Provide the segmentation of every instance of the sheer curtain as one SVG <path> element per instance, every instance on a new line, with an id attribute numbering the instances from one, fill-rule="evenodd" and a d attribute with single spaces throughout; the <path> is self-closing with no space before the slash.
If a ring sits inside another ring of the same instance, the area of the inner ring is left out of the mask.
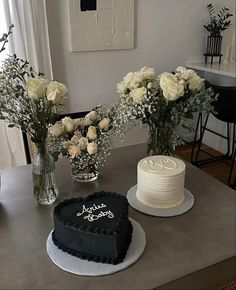
<path id="1" fill-rule="evenodd" d="M 0 121 L 0 170 L 14 166 L 20 165 L 25 163 L 25 158 L 23 149 L 21 133 L 19 129 L 14 128 L 10 129 L 4 121 Z M 7 32 L 8 28 L 4 11 L 3 3 L 4 2 L 0 1 L 0 35 Z M 9 45 L 6 45 L 5 49 L 0 55 L 0 61 L 3 61 L 5 57 L 9 54 Z"/>
<path id="2" fill-rule="evenodd" d="M 0 10 L 4 12 L 6 30 L 3 32 L 6 32 L 7 28 L 10 24 L 14 24 L 13 33 L 8 44 L 9 54 L 15 53 L 20 57 L 29 61 L 36 71 L 40 71 L 44 73 L 46 78 L 52 79 L 52 70 L 50 50 L 45 0 L 3 0 L 3 7 L 0 7 Z M 25 162 L 24 150 L 22 140 L 21 131 L 16 129 L 11 129 L 1 122 L 0 125 L 0 149 L 1 147 L 0 156 L 0 169 L 15 166 L 23 165 Z"/>

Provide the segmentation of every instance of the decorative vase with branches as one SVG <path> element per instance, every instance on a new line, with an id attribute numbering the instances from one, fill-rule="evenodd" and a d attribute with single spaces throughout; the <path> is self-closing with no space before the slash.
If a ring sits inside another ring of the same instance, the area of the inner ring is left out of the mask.
<path id="1" fill-rule="evenodd" d="M 53 157 L 49 153 L 47 149 L 46 143 L 49 127 L 56 122 L 58 116 L 61 112 L 63 96 L 67 93 L 67 89 L 65 85 L 54 81 L 49 81 L 41 77 L 42 73 L 36 73 L 30 65 L 28 61 L 23 60 L 14 55 L 6 58 L 2 63 L 0 71 L 0 119 L 6 121 L 9 127 L 17 127 L 29 135 L 32 141 L 36 145 L 38 152 L 32 163 L 33 185 L 34 196 L 40 204 L 52 204 L 56 199 L 58 194 L 58 190 L 55 179 L 55 170 Z M 8 33 L 4 35 L 0 40 L 3 44 L 0 51 L 3 51 L 7 42 L 7 38 L 11 34 L 13 26 L 10 26 Z"/>
<path id="2" fill-rule="evenodd" d="M 221 54 L 223 36 L 220 34 L 231 26 L 231 22 L 230 18 L 234 15 L 230 13 L 229 8 L 225 7 L 221 8 L 217 14 L 216 10 L 212 4 L 208 4 L 207 6 L 209 13 L 210 18 L 210 22 L 204 25 L 204 27 L 210 34 L 207 38 L 206 51 L 204 55 L 205 57 L 205 63 L 207 62 L 207 58 L 211 56 L 211 65 L 213 62 L 213 57 L 219 57 L 219 63 L 221 62 L 222 52 Z"/>

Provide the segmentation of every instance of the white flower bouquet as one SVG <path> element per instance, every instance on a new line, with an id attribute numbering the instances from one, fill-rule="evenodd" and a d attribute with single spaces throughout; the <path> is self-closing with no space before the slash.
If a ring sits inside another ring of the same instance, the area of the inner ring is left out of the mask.
<path id="1" fill-rule="evenodd" d="M 109 109 L 103 105 L 99 105 L 91 111 L 83 118 L 73 119 L 66 117 L 59 121 L 50 128 L 50 136 L 49 141 L 52 152 L 57 159 L 59 153 L 70 160 L 72 167 L 72 176 L 75 181 L 83 182 L 94 180 L 97 178 L 99 169 L 104 163 L 111 147 L 111 130 L 112 126 L 111 121 L 111 113 Z"/>
<path id="2" fill-rule="evenodd" d="M 15 55 L 8 58 L 3 62 L 1 71 L 0 72 L 0 119 L 4 120 L 9 123 L 9 127 L 18 127 L 24 132 L 28 133 L 34 143 L 39 146 L 45 143 L 47 136 L 49 126 L 55 123 L 61 111 L 63 97 L 67 92 L 67 87 L 63 84 L 53 81 L 49 81 L 43 78 L 32 69 L 27 61 L 23 61 Z"/>
<path id="3" fill-rule="evenodd" d="M 42 74 L 37 74 L 28 63 L 14 55 L 7 58 L 2 64 L 0 72 L 0 119 L 7 122 L 9 127 L 16 127 L 28 134 L 38 150 L 38 154 L 34 158 L 32 162 L 33 184 L 34 195 L 37 201 L 41 204 L 50 204 L 54 202 L 58 195 L 58 189 L 56 185 L 55 172 L 55 167 L 53 157 L 48 153 L 46 140 L 48 135 L 48 128 L 56 122 L 61 111 L 63 97 L 67 92 L 67 87 L 63 84 L 53 81 L 49 81 L 41 77 Z M 0 39 L 5 44 L 12 27 L 10 27 L 9 33 L 4 37 Z M 3 45 L 0 51 L 5 50 Z"/>
<path id="4" fill-rule="evenodd" d="M 121 82 L 117 84 L 117 90 L 120 96 L 113 109 L 113 122 L 114 130 L 117 134 L 122 135 L 134 120 L 140 120 L 144 123 L 148 124 L 150 136 L 148 146 L 148 154 L 154 154 L 173 155 L 175 150 L 175 146 L 184 142 L 177 132 L 177 127 L 182 126 L 190 130 L 192 129 L 188 122 L 193 116 L 193 112 L 209 112 L 213 110 L 212 103 L 215 99 L 214 92 L 210 89 L 203 91 L 204 80 L 197 75 L 194 71 L 179 66 L 174 74 L 165 72 L 157 76 L 153 68 L 143 67 L 140 71 L 128 73 Z"/>

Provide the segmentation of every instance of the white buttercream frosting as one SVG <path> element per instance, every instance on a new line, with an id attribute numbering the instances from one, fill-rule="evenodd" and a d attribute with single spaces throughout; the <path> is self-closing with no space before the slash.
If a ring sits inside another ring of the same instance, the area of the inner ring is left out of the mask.
<path id="1" fill-rule="evenodd" d="M 136 194 L 138 199 L 143 203 L 149 206 L 159 208 L 168 208 L 173 207 L 183 202 L 184 198 L 185 169 L 186 167 L 184 162 L 177 158 L 167 156 L 159 155 L 147 157 L 139 161 L 137 168 L 138 174 L 137 186 L 137 190 Z"/>

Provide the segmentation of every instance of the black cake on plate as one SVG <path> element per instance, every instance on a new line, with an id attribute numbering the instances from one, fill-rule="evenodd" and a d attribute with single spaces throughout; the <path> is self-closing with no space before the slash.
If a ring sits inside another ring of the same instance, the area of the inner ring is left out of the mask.
<path id="1" fill-rule="evenodd" d="M 127 198 L 116 193 L 104 192 L 97 192 L 85 198 L 74 198 L 66 200 L 57 205 L 54 210 L 54 230 L 52 236 L 54 244 L 60 249 L 72 255 L 86 260 L 111 264 L 117 264 L 122 262 L 125 257 L 131 241 L 132 233 L 132 225 L 128 218 L 128 203 Z"/>

